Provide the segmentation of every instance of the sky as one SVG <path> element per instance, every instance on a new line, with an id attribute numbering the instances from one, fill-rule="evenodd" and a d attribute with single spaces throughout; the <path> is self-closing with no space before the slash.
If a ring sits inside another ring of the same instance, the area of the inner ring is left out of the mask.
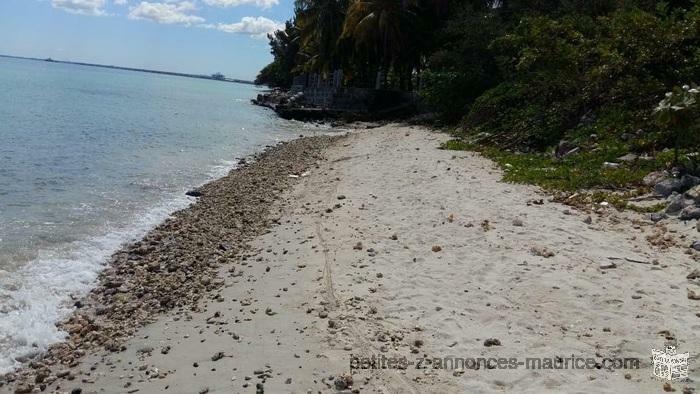
<path id="1" fill-rule="evenodd" d="M 284 21 L 292 16 L 293 0 L 11 0 L 0 0 L 0 54 L 26 57 L 47 58 L 188 73 L 209 74 L 220 72 L 228 77 L 252 80 L 260 69 L 271 61 L 266 34 L 281 27 Z"/>

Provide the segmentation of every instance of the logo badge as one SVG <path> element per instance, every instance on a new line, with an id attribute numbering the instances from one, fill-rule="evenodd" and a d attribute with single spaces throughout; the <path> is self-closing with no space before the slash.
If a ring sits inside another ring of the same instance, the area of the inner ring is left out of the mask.
<path id="1" fill-rule="evenodd" d="M 653 372 L 656 377 L 670 381 L 686 379 L 689 377 L 688 366 L 689 352 L 678 354 L 675 346 L 669 346 L 664 350 L 660 350 L 652 349 L 653 368 Z"/>

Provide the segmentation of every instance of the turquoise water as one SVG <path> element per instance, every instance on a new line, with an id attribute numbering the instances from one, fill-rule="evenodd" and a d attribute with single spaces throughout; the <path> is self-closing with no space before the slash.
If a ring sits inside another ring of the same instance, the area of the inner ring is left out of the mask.
<path id="1" fill-rule="evenodd" d="M 192 200 L 184 195 L 185 191 L 226 173 L 235 164 L 235 158 L 250 154 L 264 147 L 308 131 L 307 126 L 278 119 L 268 110 L 250 105 L 249 101 L 258 92 L 253 86 L 212 81 L 46 62 L 0 58 L 0 240 L 0 374 L 16 365 L 15 357 L 43 348 L 63 337 L 53 324 L 70 310 L 70 299 L 88 290 L 106 259 L 122 243 L 139 237 L 173 211 L 187 206 Z"/>

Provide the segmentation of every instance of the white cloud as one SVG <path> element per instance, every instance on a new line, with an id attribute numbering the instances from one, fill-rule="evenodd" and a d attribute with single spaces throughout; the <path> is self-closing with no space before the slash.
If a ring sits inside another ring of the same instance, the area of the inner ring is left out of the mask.
<path id="1" fill-rule="evenodd" d="M 257 17 L 252 17 L 248 16 L 242 18 L 240 22 L 225 24 L 221 23 L 215 24 L 203 25 L 203 27 L 215 29 L 228 33 L 246 34 L 256 38 L 265 38 L 267 34 L 284 28 L 284 24 L 261 16 Z"/>
<path id="2" fill-rule="evenodd" d="M 187 1 L 160 3 L 154 3 L 143 1 L 138 6 L 130 8 L 129 19 L 138 19 L 149 20 L 163 24 L 180 24 L 189 25 L 203 22 L 204 18 L 191 14 L 196 8 L 193 2 Z"/>
<path id="3" fill-rule="evenodd" d="M 128 0 L 115 0 L 113 1 L 115 5 L 124 5 L 128 4 Z"/>
<path id="4" fill-rule="evenodd" d="M 51 3 L 54 8 L 59 8 L 71 13 L 87 15 L 105 15 L 104 7 L 107 0 L 51 0 Z"/>
<path id="5" fill-rule="evenodd" d="M 279 0 L 203 0 L 207 5 L 221 7 L 235 7 L 243 5 L 254 5 L 261 8 L 266 9 L 279 4 Z"/>

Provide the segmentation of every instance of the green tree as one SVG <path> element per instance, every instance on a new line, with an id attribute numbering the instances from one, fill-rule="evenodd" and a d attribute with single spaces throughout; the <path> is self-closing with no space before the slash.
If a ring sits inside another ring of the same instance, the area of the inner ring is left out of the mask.
<path id="1" fill-rule="evenodd" d="M 301 57 L 300 68 L 305 71 L 326 73 L 340 66 L 340 56 L 337 44 L 342 32 L 343 23 L 347 6 L 346 0 L 296 0 L 295 7 L 296 24 L 300 32 L 300 41 Z"/>

